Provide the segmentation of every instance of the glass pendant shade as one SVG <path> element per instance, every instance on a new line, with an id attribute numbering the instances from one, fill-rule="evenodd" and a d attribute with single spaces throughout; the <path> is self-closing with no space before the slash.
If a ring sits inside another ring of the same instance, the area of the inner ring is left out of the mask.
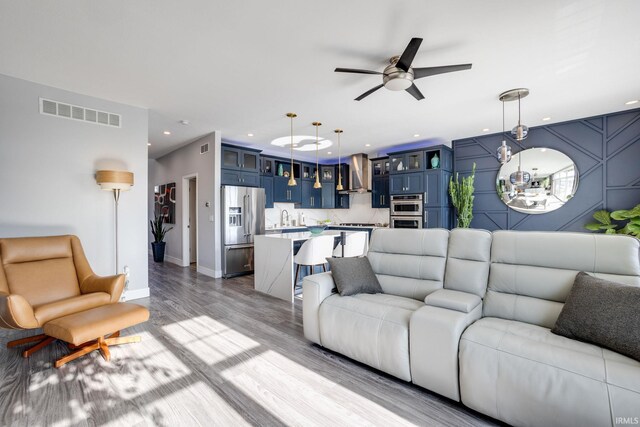
<path id="1" fill-rule="evenodd" d="M 518 125 L 514 127 L 511 131 L 512 136 L 518 141 L 521 141 L 527 138 L 528 134 L 528 127 L 525 125 L 518 124 Z"/>
<path id="2" fill-rule="evenodd" d="M 501 145 L 497 150 L 497 159 L 502 163 L 500 164 L 504 164 L 510 161 L 512 155 L 511 148 L 510 146 L 506 145 L 506 141 L 504 140 L 503 140 Z"/>
<path id="3" fill-rule="evenodd" d="M 293 119 L 298 116 L 297 115 L 296 113 L 287 113 L 286 116 L 290 118 L 291 122 L 290 132 L 291 138 L 290 146 L 291 156 L 291 163 L 290 174 L 288 182 L 288 186 L 296 186 L 297 184 L 294 175 L 293 149 L 294 145 L 293 136 Z"/>

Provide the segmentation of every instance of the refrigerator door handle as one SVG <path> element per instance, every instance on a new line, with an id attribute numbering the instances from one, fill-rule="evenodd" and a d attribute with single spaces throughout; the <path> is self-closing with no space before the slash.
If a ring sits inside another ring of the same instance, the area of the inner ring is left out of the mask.
<path id="1" fill-rule="evenodd" d="M 244 222 L 243 227 L 244 234 L 245 238 L 247 236 L 248 224 L 248 216 L 247 195 L 243 195 Z"/>
<path id="2" fill-rule="evenodd" d="M 247 194 L 247 199 L 249 207 L 250 208 L 246 211 L 249 216 L 247 223 L 247 236 L 251 236 L 251 232 L 253 225 L 253 214 L 252 210 L 253 208 L 253 204 L 251 200 L 251 194 Z"/>

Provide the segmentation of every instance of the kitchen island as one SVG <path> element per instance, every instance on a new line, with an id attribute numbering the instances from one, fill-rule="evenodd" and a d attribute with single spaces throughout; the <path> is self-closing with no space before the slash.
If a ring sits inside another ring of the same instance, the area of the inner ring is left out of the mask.
<path id="1" fill-rule="evenodd" d="M 294 298 L 294 248 L 297 244 L 314 237 L 309 231 L 300 232 L 260 235 L 255 236 L 254 245 L 254 287 L 257 291 L 268 294 L 281 299 L 293 302 Z M 318 235 L 327 235 L 334 236 L 339 243 L 341 231 L 335 230 L 327 230 Z M 366 233 L 366 231 L 346 231 L 347 236 L 357 233 Z"/>

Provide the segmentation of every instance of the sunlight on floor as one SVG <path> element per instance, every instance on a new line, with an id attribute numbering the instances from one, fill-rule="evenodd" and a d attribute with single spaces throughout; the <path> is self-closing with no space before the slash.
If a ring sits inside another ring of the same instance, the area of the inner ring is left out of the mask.
<path id="1" fill-rule="evenodd" d="M 273 351 L 269 350 L 240 365 L 226 370 L 222 374 L 224 378 L 247 395 L 284 423 L 292 425 L 366 425 L 370 424 L 385 425 L 413 425 L 406 420 L 372 401 Z"/>
<path id="2" fill-rule="evenodd" d="M 212 365 L 246 352 L 259 346 L 257 342 L 239 333 L 225 325 L 207 316 L 200 316 L 195 318 L 189 319 L 164 326 L 163 328 L 166 333 L 192 353 L 201 359 L 205 363 Z"/>

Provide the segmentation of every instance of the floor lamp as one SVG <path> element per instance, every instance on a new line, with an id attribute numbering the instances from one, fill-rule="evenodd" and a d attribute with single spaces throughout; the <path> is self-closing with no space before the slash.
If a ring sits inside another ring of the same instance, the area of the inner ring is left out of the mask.
<path id="1" fill-rule="evenodd" d="M 132 172 L 124 171 L 100 170 L 96 172 L 96 182 L 100 185 L 101 189 L 108 191 L 113 191 L 115 206 L 115 263 L 116 269 L 115 274 L 118 274 L 118 270 L 119 266 L 118 261 L 118 205 L 120 193 L 122 191 L 128 191 L 133 186 L 134 180 L 134 176 Z"/>

